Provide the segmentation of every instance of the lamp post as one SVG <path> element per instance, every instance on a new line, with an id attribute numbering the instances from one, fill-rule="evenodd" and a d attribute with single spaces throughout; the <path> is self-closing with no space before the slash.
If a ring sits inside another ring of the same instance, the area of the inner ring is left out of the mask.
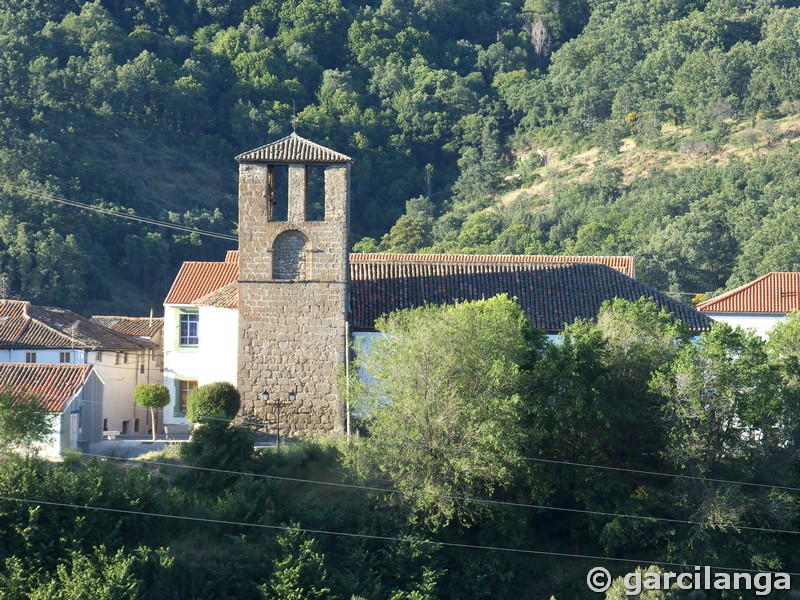
<path id="1" fill-rule="evenodd" d="M 295 390 L 289 392 L 288 395 L 288 400 L 291 405 L 295 402 L 297 394 L 296 387 Z"/>
<path id="2" fill-rule="evenodd" d="M 276 402 L 277 415 L 276 432 L 276 438 L 277 440 L 276 445 L 279 445 L 280 441 L 280 401 Z M 262 392 L 262 398 L 266 406 L 269 401 L 270 396 L 269 392 L 266 390 Z"/>

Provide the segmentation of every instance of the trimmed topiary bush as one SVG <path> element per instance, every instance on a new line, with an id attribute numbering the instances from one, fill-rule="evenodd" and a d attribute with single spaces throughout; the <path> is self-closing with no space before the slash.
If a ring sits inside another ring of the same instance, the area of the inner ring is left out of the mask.
<path id="1" fill-rule="evenodd" d="M 237 415 L 240 405 L 240 395 L 237 389 L 231 384 L 227 382 L 215 382 L 197 388 L 190 393 L 187 399 L 187 419 L 194 423 L 219 423 L 231 421 Z"/>
<path id="2" fill-rule="evenodd" d="M 156 409 L 162 409 L 170 402 L 170 396 L 168 388 L 161 384 L 138 384 L 134 390 L 134 400 L 136 404 L 150 409 L 151 414 L 152 434 L 152 440 L 155 441 L 157 432 L 156 413 Z"/>

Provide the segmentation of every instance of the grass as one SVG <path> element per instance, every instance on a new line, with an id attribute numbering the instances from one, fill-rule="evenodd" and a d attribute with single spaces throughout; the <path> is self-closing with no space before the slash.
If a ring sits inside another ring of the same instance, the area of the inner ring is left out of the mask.
<path id="1" fill-rule="evenodd" d="M 547 165 L 533 171 L 533 175 L 537 177 L 535 183 L 505 192 L 498 198 L 501 204 L 508 205 L 524 195 L 530 198 L 540 197 L 544 203 L 552 194 L 552 183 L 555 178 L 561 182 L 587 183 L 599 165 L 622 169 L 624 184 L 629 185 L 657 170 L 676 171 L 706 164 L 725 165 L 733 160 L 752 161 L 787 145 L 800 141 L 800 115 L 796 114 L 772 121 L 729 123 L 730 129 L 726 142 L 715 146 L 707 152 L 697 153 L 688 152 L 691 143 L 704 141 L 690 128 L 667 124 L 662 127 L 659 148 L 642 147 L 632 138 L 623 139 L 618 155 L 604 156 L 597 147 L 569 156 L 560 156 L 558 149 L 547 148 L 547 153 L 551 158 Z M 765 132 L 766 123 L 770 124 L 772 140 Z M 755 143 L 742 143 L 756 137 Z M 531 156 L 532 151 L 520 155 Z M 756 136 L 747 132 L 754 131 Z"/>

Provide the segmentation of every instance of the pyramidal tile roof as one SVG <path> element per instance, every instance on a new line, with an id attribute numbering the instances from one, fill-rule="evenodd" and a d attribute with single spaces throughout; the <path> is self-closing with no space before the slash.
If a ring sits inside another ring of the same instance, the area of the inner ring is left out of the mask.
<path id="1" fill-rule="evenodd" d="M 13 300 L 0 301 L 0 348 L 67 348 L 121 350 L 149 349 L 156 346 L 150 341 L 112 330 L 77 314 L 61 308 L 52 308 L 36 306 L 27 301 Z"/>
<path id="2" fill-rule="evenodd" d="M 800 310 L 800 272 L 771 272 L 735 289 L 697 305 L 698 310 L 704 312 L 745 313 L 785 313 L 795 310 Z"/>
<path id="3" fill-rule="evenodd" d="M 303 138 L 293 132 L 288 136 L 276 141 L 236 156 L 235 160 L 240 163 L 299 164 L 333 164 L 350 163 L 354 161 L 349 157 Z"/>
<path id="4" fill-rule="evenodd" d="M 41 401 L 48 412 L 62 412 L 68 401 L 80 390 L 93 370 L 93 365 L 30 364 L 22 363 L 0 363 L 0 388 L 11 388 L 13 392 L 21 394 L 30 394 Z"/>

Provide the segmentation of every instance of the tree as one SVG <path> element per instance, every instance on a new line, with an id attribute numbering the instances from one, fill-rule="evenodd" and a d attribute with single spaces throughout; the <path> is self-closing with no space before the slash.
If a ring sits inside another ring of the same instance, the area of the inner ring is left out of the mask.
<path id="1" fill-rule="evenodd" d="M 53 418 L 38 397 L 26 393 L 13 391 L 9 386 L 0 392 L 0 446 L 3 450 L 11 448 L 22 448 L 29 450 L 36 444 L 46 441 L 52 433 L 52 424 Z"/>
<path id="2" fill-rule="evenodd" d="M 236 415 L 240 406 L 240 395 L 237 389 L 228 382 L 215 382 L 210 384 L 199 386 L 190 393 L 187 399 L 187 419 L 194 423 L 229 423 Z"/>
<path id="3" fill-rule="evenodd" d="M 258 587 L 264 599 L 287 600 L 307 600 L 315 598 L 331 598 L 331 589 L 325 586 L 328 576 L 324 563 L 325 556 L 317 548 L 316 539 L 308 538 L 296 529 L 289 529 L 276 539 L 284 555 L 274 561 L 274 569 L 269 583 Z"/>
<path id="4" fill-rule="evenodd" d="M 781 393 L 783 397 L 781 420 L 780 425 L 782 446 L 786 445 L 789 449 L 796 448 L 800 443 L 800 312 L 794 311 L 787 315 L 786 321 L 779 322 L 770 331 L 766 348 L 770 363 L 774 365 L 781 380 Z"/>
<path id="5" fill-rule="evenodd" d="M 750 465 L 773 446 L 780 410 L 777 375 L 768 363 L 764 342 L 752 332 L 734 328 L 722 323 L 715 323 L 710 332 L 703 333 L 696 342 L 685 346 L 667 371 L 657 374 L 651 386 L 667 399 L 663 410 L 670 442 L 667 454 L 675 467 L 693 475 L 704 476 L 714 475 L 721 465 L 744 461 Z"/>
<path id="6" fill-rule="evenodd" d="M 157 423 L 156 416 L 156 409 L 162 409 L 169 403 L 170 399 L 169 390 L 163 384 L 138 384 L 134 391 L 134 400 L 136 404 L 150 409 L 151 414 L 152 432 L 152 441 L 156 440 Z"/>
<path id="7" fill-rule="evenodd" d="M 368 436 L 347 448 L 347 459 L 362 479 L 385 481 L 405 493 L 397 496 L 412 522 L 422 521 L 433 530 L 454 520 L 468 526 L 485 507 L 464 501 L 463 497 L 489 494 L 510 484 L 520 463 L 520 448 L 524 437 L 522 401 L 519 394 L 523 379 L 523 367 L 528 361 L 534 344 L 527 320 L 518 305 L 503 295 L 491 299 L 448 306 L 431 306 L 396 312 L 376 323 L 380 334 L 367 352 L 360 352 L 357 365 L 374 385 L 365 386 Z"/>

